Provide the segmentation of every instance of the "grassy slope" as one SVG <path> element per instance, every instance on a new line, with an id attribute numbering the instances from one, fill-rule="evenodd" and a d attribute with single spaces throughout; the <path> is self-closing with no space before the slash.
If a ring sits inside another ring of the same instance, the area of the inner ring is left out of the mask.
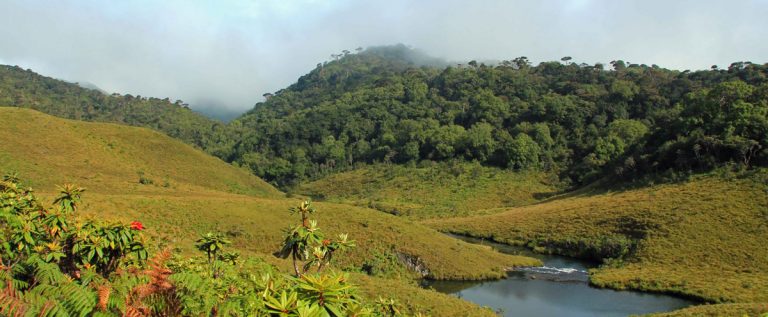
<path id="1" fill-rule="evenodd" d="M 469 316 L 498 317 L 491 309 L 482 309 L 475 305 L 469 302 L 453 296 L 448 296 L 435 291 L 425 291 L 417 286 L 411 285 L 404 285 L 394 280 L 378 279 L 362 275 L 352 276 L 360 289 L 368 295 L 369 300 L 376 300 L 380 296 L 383 298 L 400 298 L 400 304 L 404 306 L 407 311 L 414 312 L 422 312 L 434 317 L 465 317 Z"/>
<path id="2" fill-rule="evenodd" d="M 394 165 L 373 165 L 347 172 L 334 174 L 320 180 L 301 185 L 296 192 L 314 197 L 320 197 L 329 201 L 349 203 L 360 206 L 365 206 L 414 219 L 421 219 L 470 215 L 475 215 L 480 211 L 488 212 L 492 208 L 519 206 L 532 203 L 554 192 L 556 187 L 547 184 L 546 174 L 530 172 L 520 173 L 495 168 L 483 167 L 478 164 L 464 163 L 443 163 L 421 168 Z"/>
<path id="3" fill-rule="evenodd" d="M 156 244 L 173 245 L 183 252 L 191 252 L 193 240 L 198 234 L 214 229 L 230 233 L 236 247 L 247 254 L 260 256 L 284 268 L 287 263 L 270 255 L 278 246 L 283 229 L 293 222 L 286 209 L 297 203 L 296 199 L 285 199 L 280 192 L 253 176 L 161 134 L 145 129 L 98 123 L 88 123 L 55 118 L 35 111 L 11 108 L 0 108 L 0 171 L 15 170 L 24 179 L 29 179 L 42 197 L 51 198 L 56 184 L 71 182 L 88 187 L 84 200 L 83 211 L 88 216 L 111 220 L 141 220 L 149 227 L 147 231 Z M 404 253 L 417 257 L 428 267 L 435 278 L 486 278 L 503 276 L 503 268 L 514 265 L 529 265 L 537 263 L 533 259 L 503 255 L 449 238 L 424 226 L 370 209 L 337 204 L 319 203 L 318 221 L 327 233 L 348 232 L 358 243 L 340 267 L 359 268 L 365 262 L 381 266 L 384 271 L 397 264 L 373 261 L 377 256 Z M 487 311 L 448 296 L 410 286 L 394 281 L 359 277 L 371 297 L 378 292 L 395 294 L 408 304 L 424 307 L 440 316 L 450 316 L 453 308 L 461 307 L 461 314 L 483 316 Z M 138 170 L 156 182 L 152 185 L 139 185 Z M 169 187 L 162 185 L 167 179 Z"/>
<path id="4" fill-rule="evenodd" d="M 287 212 L 288 208 L 295 205 L 298 201 L 287 199 L 279 200 L 227 195 L 199 197 L 194 195 L 170 196 L 102 195 L 92 193 L 87 196 L 87 212 L 107 211 L 107 216 L 127 220 L 140 219 L 149 227 L 158 229 L 158 241 L 165 241 L 186 251 L 192 251 L 192 242 L 198 233 L 214 230 L 229 232 L 236 247 L 257 254 L 269 254 L 279 248 L 283 230 L 298 220 Z M 431 271 L 431 277 L 440 279 L 497 278 L 503 275 L 502 267 L 518 264 L 533 264 L 529 258 L 504 256 L 447 237 L 429 228 L 369 209 L 336 204 L 316 203 L 320 212 L 316 214 L 320 227 L 328 234 L 347 232 L 359 245 L 351 251 L 347 260 L 338 265 L 358 268 L 376 256 L 393 255 L 397 252 L 417 256 Z"/>
<path id="5" fill-rule="evenodd" d="M 22 172 L 23 178 L 29 180 L 34 188 L 44 191 L 54 190 L 54 183 L 71 182 L 105 193 L 169 193 L 190 191 L 203 192 L 214 190 L 268 197 L 281 197 L 282 193 L 259 178 L 160 133 L 144 128 L 135 128 L 103 123 L 90 123 L 56 118 L 33 110 L 5 107 L 0 107 L 0 164 L 4 169 Z M 154 186 L 143 186 L 138 183 L 140 173 L 154 182 Z M 163 187 L 167 181 L 168 188 Z"/>
<path id="6" fill-rule="evenodd" d="M 688 308 L 682 309 L 667 313 L 654 314 L 649 316 L 658 317 L 711 317 L 734 316 L 764 317 L 768 316 L 768 303 L 745 303 L 743 304 L 725 304 L 703 305 L 693 306 Z"/>
<path id="7" fill-rule="evenodd" d="M 594 272 L 591 279 L 595 285 L 679 293 L 715 302 L 768 302 L 768 249 L 764 246 L 768 238 L 768 171 L 762 170 L 739 179 L 716 176 L 700 176 L 687 183 L 659 185 L 641 189 L 604 193 L 584 193 L 529 206 L 514 208 L 492 215 L 429 221 L 428 225 L 443 230 L 488 237 L 504 242 L 521 244 L 543 239 L 553 242 L 577 239 L 596 239 L 633 233 L 639 237 L 646 235 L 639 243 L 637 249 L 624 264 L 618 267 L 602 268 Z"/>

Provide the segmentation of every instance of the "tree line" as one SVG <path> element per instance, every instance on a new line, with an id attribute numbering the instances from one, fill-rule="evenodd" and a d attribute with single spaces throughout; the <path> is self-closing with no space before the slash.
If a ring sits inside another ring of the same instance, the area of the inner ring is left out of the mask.
<path id="1" fill-rule="evenodd" d="M 251 168 L 257 175 L 284 186 L 362 164 L 381 162 L 404 164 L 426 160 L 435 161 L 457 160 L 474 161 L 501 168 L 546 170 L 558 173 L 567 183 L 580 184 L 608 175 L 632 178 L 652 173 L 704 171 L 730 162 L 751 166 L 768 164 L 768 101 L 767 66 L 745 62 L 732 63 L 727 69 L 714 68 L 704 71 L 678 71 L 616 60 L 609 65 L 575 64 L 568 57 L 559 62 L 545 62 L 535 66 L 524 56 L 492 65 L 472 61 L 447 67 L 421 66 L 404 57 L 404 47 L 385 47 L 351 54 L 318 66 L 291 86 L 278 92 L 231 124 L 236 138 L 230 152 L 223 158 Z"/>
<path id="2" fill-rule="evenodd" d="M 606 176 L 632 178 L 661 173 L 684 173 L 704 171 L 726 164 L 765 166 L 768 162 L 768 66 L 744 61 L 700 71 L 680 71 L 616 60 L 607 65 L 576 63 L 570 58 L 533 65 L 525 56 L 490 64 L 472 62 L 451 65 L 400 45 L 343 52 L 298 79 L 296 83 L 275 93 L 229 124 L 220 123 L 186 109 L 182 103 L 163 99 L 104 94 L 13 67 L 0 67 L 0 105 L 31 107 L 54 115 L 83 120 L 116 122 L 153 128 L 196 146 L 231 163 L 248 167 L 257 175 L 283 188 L 308 180 L 369 163 L 413 164 L 423 161 L 475 161 L 500 168 L 547 171 L 558 174 L 565 183 L 582 184 Z"/>

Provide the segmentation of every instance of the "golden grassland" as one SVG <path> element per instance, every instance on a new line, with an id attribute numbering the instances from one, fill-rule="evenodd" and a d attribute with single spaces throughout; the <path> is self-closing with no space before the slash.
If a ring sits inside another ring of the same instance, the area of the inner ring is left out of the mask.
<path id="1" fill-rule="evenodd" d="M 674 293 L 711 302 L 732 302 L 761 303 L 768 302 L 768 176 L 768 170 L 756 170 L 738 176 L 704 175 L 683 183 L 659 185 L 630 190 L 598 193 L 587 191 L 537 204 L 506 210 L 492 215 L 424 221 L 428 225 L 439 230 L 490 238 L 500 242 L 529 245 L 546 252 L 549 246 L 566 245 L 568 241 L 603 241 L 629 237 L 636 241 L 636 246 L 623 262 L 612 261 L 591 273 L 591 284 L 605 287 Z"/>
<path id="2" fill-rule="evenodd" d="M 712 317 L 735 316 L 739 317 L 743 316 L 754 317 L 764 317 L 768 316 L 768 304 L 764 303 L 742 303 L 740 304 L 724 304 L 702 305 L 694 306 L 667 313 L 654 314 L 648 316 L 659 317 Z"/>
<path id="3" fill-rule="evenodd" d="M 370 165 L 346 172 L 334 174 L 313 182 L 303 184 L 296 188 L 296 192 L 313 197 L 318 197 L 324 200 L 368 207 L 413 219 L 420 219 L 474 215 L 492 212 L 491 208 L 520 206 L 530 204 L 554 193 L 556 189 L 551 177 L 544 173 L 536 172 L 517 172 L 482 166 L 476 163 L 452 163 L 435 163 L 421 167 L 384 164 Z"/>
<path id="4" fill-rule="evenodd" d="M 64 181 L 71 182 L 106 193 L 165 193 L 222 191 L 268 197 L 280 197 L 284 195 L 270 185 L 246 171 L 235 167 L 181 142 L 149 129 L 128 127 L 114 124 L 84 122 L 57 118 L 33 110 L 5 107 L 0 108 L 0 164 L 5 170 L 20 171 L 35 189 L 51 191 L 56 183 Z M 140 177 L 153 184 L 146 186 L 139 184 Z"/>
<path id="5" fill-rule="evenodd" d="M 487 317 L 499 316 L 489 308 L 481 308 L 476 305 L 453 296 L 447 296 L 441 293 L 434 291 L 425 292 L 422 288 L 414 285 L 407 285 L 392 279 L 386 279 L 376 278 L 364 275 L 352 275 L 353 279 L 361 291 L 367 295 L 370 300 L 376 300 L 380 296 L 383 298 L 401 298 L 400 304 L 404 306 L 407 311 L 412 312 L 420 311 L 430 316 L 437 317 L 464 317 L 468 316 Z"/>
<path id="6" fill-rule="evenodd" d="M 288 262 L 276 258 L 270 254 L 278 249 L 284 229 L 298 220 L 286 211 L 299 200 L 284 198 L 284 194 L 246 171 L 232 166 L 164 135 L 147 129 L 100 123 L 88 123 L 56 118 L 30 110 L 0 107 L 0 171 L 16 171 L 23 180 L 28 180 L 44 200 L 51 200 L 57 184 L 72 183 L 87 187 L 81 210 L 84 216 L 110 221 L 126 221 L 139 220 L 145 224 L 151 244 L 157 247 L 172 246 L 183 254 L 194 254 L 193 243 L 199 234 L 214 230 L 225 232 L 233 242 L 233 247 L 245 255 L 260 257 L 282 268 L 288 268 Z M 336 266 L 355 272 L 369 272 L 389 279 L 353 274 L 362 289 L 371 297 L 392 295 L 407 306 L 429 311 L 434 316 L 489 316 L 489 311 L 464 301 L 413 285 L 414 273 L 405 268 L 398 256 L 429 269 L 429 277 L 439 279 L 478 279 L 503 277 L 505 268 L 518 265 L 534 265 L 541 262 L 532 258 L 504 255 L 448 237 L 426 226 L 371 209 L 331 203 L 316 203 L 318 224 L 328 235 L 346 232 L 359 244 L 337 260 Z"/>
<path id="7" fill-rule="evenodd" d="M 89 193 L 83 210 L 88 215 L 128 221 L 138 219 L 150 228 L 155 228 L 157 233 L 155 240 L 177 247 L 183 252 L 192 252 L 194 239 L 201 233 L 214 230 L 227 233 L 233 242 L 235 248 L 255 254 L 270 254 L 279 249 L 283 230 L 297 222 L 297 216 L 289 214 L 288 209 L 298 202 L 288 199 L 277 200 L 233 195 L 198 197 L 193 195 L 185 196 L 107 195 Z M 470 279 L 499 278 L 504 276 L 504 268 L 515 265 L 531 265 L 539 262 L 530 258 L 507 256 L 450 238 L 430 228 L 370 209 L 329 203 L 315 203 L 319 211 L 313 216 L 326 234 L 348 233 L 359 245 L 338 261 L 337 265 L 353 270 L 362 268 L 366 264 L 379 266 L 373 268 L 386 272 L 392 269 L 393 263 L 385 261 L 401 254 L 417 259 L 429 270 L 429 277 L 436 279 Z"/>

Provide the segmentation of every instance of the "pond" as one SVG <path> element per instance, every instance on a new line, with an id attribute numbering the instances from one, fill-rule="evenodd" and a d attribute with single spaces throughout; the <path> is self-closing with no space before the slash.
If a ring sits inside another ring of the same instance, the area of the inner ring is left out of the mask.
<path id="1" fill-rule="evenodd" d="M 440 292 L 454 295 L 460 298 L 501 311 L 504 316 L 624 316 L 669 311 L 686 307 L 697 303 L 691 301 L 667 295 L 628 291 L 619 291 L 589 287 L 587 270 L 598 264 L 567 257 L 534 253 L 525 248 L 489 242 L 474 238 L 452 235 L 452 237 L 472 243 L 479 243 L 490 246 L 500 252 L 523 255 L 538 258 L 544 263 L 544 267 L 519 268 L 508 273 L 508 279 L 489 281 L 433 281 L 425 282 L 424 287 L 432 288 Z"/>

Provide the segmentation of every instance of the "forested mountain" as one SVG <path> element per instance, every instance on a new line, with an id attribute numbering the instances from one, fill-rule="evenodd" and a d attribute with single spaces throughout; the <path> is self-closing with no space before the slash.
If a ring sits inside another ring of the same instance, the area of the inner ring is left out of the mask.
<path id="1" fill-rule="evenodd" d="M 225 143 L 225 125 L 192 111 L 180 101 L 171 102 L 168 98 L 162 99 L 138 96 L 114 94 L 108 95 L 99 90 L 85 88 L 80 85 L 40 75 L 30 70 L 25 70 L 17 66 L 0 65 L 0 106 L 9 106 L 29 108 L 60 117 L 87 121 L 110 122 L 150 128 L 160 131 L 210 152 L 214 152 Z"/>
<path id="2" fill-rule="evenodd" d="M 475 61 L 441 68 L 438 63 L 420 63 L 408 58 L 411 51 L 402 45 L 339 55 L 335 60 L 321 64 L 294 84 L 278 92 L 231 124 L 237 136 L 235 146 L 225 159 L 250 167 L 258 175 L 284 186 L 363 163 L 382 162 L 405 163 L 422 161 L 468 160 L 502 168 L 550 170 L 560 174 L 565 181 L 583 183 L 608 175 L 627 177 L 670 171 L 674 173 L 705 170 L 732 161 L 747 165 L 764 165 L 768 163 L 768 104 L 768 66 L 744 62 L 734 63 L 727 68 L 693 72 L 669 70 L 657 66 L 631 64 L 618 60 L 608 65 L 576 64 L 568 56 L 560 62 L 544 62 L 534 67 L 524 56 L 490 66 Z"/>
<path id="3" fill-rule="evenodd" d="M 748 166 L 768 164 L 768 66 L 738 61 L 725 69 L 713 68 L 705 71 L 679 71 L 615 60 L 610 65 L 573 63 L 570 57 L 533 66 L 525 56 L 488 65 L 474 61 L 452 65 L 400 45 L 371 48 L 334 55 L 332 61 L 321 63 L 294 84 L 268 97 L 247 113 L 227 125 L 192 112 L 179 101 L 118 94 L 108 95 L 11 66 L 0 66 L 0 106 L 28 107 L 65 118 L 121 123 L 152 128 L 199 147 L 227 161 L 249 167 L 257 175 L 284 188 L 363 164 L 379 162 L 402 164 L 426 161 L 476 161 L 485 165 L 518 170 L 541 170 L 558 174 L 565 183 L 582 184 L 608 175 L 628 178 L 661 173 L 676 175 L 702 171 L 730 162 Z"/>

